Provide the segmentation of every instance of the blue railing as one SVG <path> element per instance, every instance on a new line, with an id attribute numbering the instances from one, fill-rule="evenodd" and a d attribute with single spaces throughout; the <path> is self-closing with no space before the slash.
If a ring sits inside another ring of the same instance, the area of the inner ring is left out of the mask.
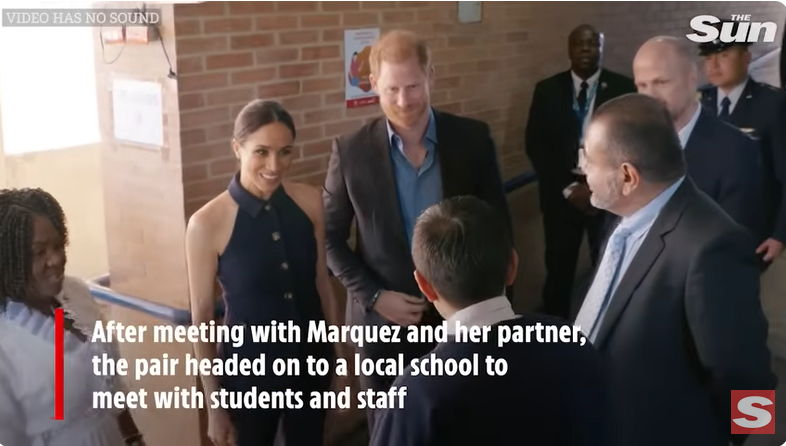
<path id="1" fill-rule="evenodd" d="M 136 311 L 162 321 L 178 325 L 191 325 L 191 314 L 189 310 L 175 308 L 120 293 L 108 288 L 111 284 L 110 277 L 106 275 L 94 279 L 89 283 L 92 296 L 101 302 Z M 527 171 L 509 180 L 504 184 L 506 193 L 510 193 L 527 185 L 537 181 L 537 177 L 534 171 Z M 221 318 L 224 313 L 223 302 L 218 301 L 216 305 L 216 317 Z"/>

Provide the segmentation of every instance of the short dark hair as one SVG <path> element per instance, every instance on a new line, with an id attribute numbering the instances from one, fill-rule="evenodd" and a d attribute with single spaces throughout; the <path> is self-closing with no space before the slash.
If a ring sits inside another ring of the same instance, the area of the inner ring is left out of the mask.
<path id="1" fill-rule="evenodd" d="M 50 194 L 40 189 L 24 188 L 22 189 L 5 189 L 0 191 L 0 310 L 4 307 L 6 299 L 23 299 L 30 283 L 33 265 L 33 217 L 37 215 L 47 218 L 52 224 L 61 237 L 64 247 L 68 245 L 68 234 L 64 212 L 55 198 Z"/>
<path id="2" fill-rule="evenodd" d="M 279 122 L 283 124 L 291 131 L 293 139 L 296 138 L 296 131 L 294 122 L 290 113 L 280 104 L 274 101 L 269 101 L 258 99 L 247 104 L 239 113 L 235 120 L 233 138 L 241 144 L 252 134 L 261 128 L 272 123 Z"/>
<path id="3" fill-rule="evenodd" d="M 437 293 L 452 304 L 463 307 L 501 295 L 505 291 L 507 274 L 513 246 L 504 218 L 497 210 L 476 197 L 462 196 L 447 199 L 426 209 L 417 220 L 413 235 L 412 254 L 416 269 L 433 287 Z"/>
<path id="4" fill-rule="evenodd" d="M 595 111 L 592 121 L 602 121 L 606 123 L 607 153 L 613 161 L 619 164 L 628 162 L 636 167 L 645 181 L 655 183 L 665 183 L 674 181 L 685 175 L 686 165 L 683 149 L 669 112 L 665 105 L 656 99 L 642 94 L 630 93 L 613 99 L 603 104 Z"/>

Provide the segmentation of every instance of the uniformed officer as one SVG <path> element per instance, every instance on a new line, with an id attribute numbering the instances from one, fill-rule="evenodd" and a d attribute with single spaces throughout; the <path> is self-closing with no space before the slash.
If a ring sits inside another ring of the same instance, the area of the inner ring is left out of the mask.
<path id="1" fill-rule="evenodd" d="M 700 89 L 703 106 L 725 121 L 760 140 L 765 171 L 766 205 L 767 225 L 765 232 L 759 235 L 761 242 L 757 252 L 761 257 L 764 269 L 783 252 L 786 239 L 786 125 L 786 91 L 755 81 L 748 72 L 751 56 L 748 42 L 735 42 L 727 43 L 717 40 L 699 45 L 707 77 L 711 84 Z M 733 26 L 731 35 L 735 36 L 737 32 L 737 21 Z"/>

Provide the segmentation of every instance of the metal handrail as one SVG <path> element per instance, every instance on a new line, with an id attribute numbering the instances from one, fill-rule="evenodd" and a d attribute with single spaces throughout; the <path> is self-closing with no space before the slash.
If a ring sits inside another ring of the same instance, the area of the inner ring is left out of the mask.
<path id="1" fill-rule="evenodd" d="M 192 321 L 190 310 L 176 308 L 117 292 L 108 287 L 112 285 L 108 274 L 94 278 L 88 282 L 92 296 L 97 300 L 110 304 L 142 313 L 162 321 L 178 325 L 190 325 Z M 527 171 L 505 182 L 504 187 L 506 193 L 510 193 L 527 185 L 537 181 L 537 176 L 534 171 Z M 220 319 L 224 314 L 224 304 L 220 300 L 216 305 L 215 316 Z"/>

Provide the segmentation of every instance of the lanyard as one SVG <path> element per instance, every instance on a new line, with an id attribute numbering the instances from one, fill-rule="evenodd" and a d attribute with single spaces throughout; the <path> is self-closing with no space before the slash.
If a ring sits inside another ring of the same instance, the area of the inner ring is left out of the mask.
<path id="1" fill-rule="evenodd" d="M 591 107 L 597 91 L 598 82 L 597 80 L 589 90 L 585 105 L 582 109 L 578 103 L 578 94 L 574 85 L 573 92 L 573 110 L 577 118 L 579 127 L 579 139 L 580 145 L 583 145 L 584 124 L 590 108 Z"/>

